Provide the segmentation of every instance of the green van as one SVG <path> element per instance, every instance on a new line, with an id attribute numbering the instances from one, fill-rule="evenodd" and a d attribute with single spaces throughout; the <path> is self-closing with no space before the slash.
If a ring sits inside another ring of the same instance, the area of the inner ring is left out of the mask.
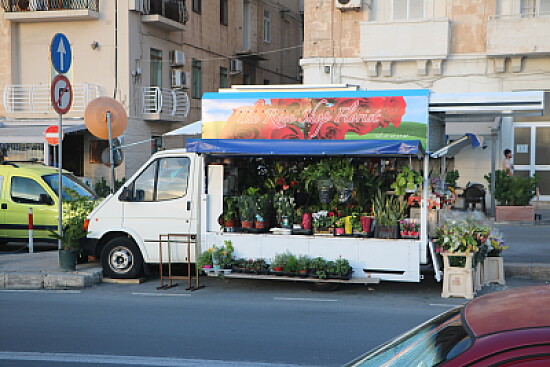
<path id="1" fill-rule="evenodd" d="M 5 161 L 0 167 L 0 243 L 11 242 L 28 242 L 28 218 L 29 208 L 32 208 L 33 214 L 34 239 L 38 241 L 51 242 L 57 242 L 50 235 L 50 230 L 56 230 L 58 223 L 58 168 L 34 164 L 16 164 Z M 94 193 L 69 172 L 63 170 L 62 183 L 64 190 L 63 199 L 69 199 L 70 197 L 65 189 L 72 189 L 82 196 L 86 196 L 95 199 Z"/>

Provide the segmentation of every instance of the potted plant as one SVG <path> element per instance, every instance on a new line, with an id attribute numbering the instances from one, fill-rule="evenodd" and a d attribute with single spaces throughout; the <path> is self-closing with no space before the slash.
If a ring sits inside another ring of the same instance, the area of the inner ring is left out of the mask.
<path id="1" fill-rule="evenodd" d="M 502 251 L 509 247 L 504 245 L 504 241 L 500 238 L 496 237 L 492 237 L 488 240 L 490 247 L 488 251 L 487 256 L 484 260 L 483 265 L 483 276 L 485 284 L 497 283 L 501 285 L 505 285 L 505 276 L 504 272 L 503 259 L 501 256 Z"/>
<path id="2" fill-rule="evenodd" d="M 262 258 L 259 258 L 252 261 L 252 270 L 257 274 L 267 274 L 268 272 L 269 266 L 266 261 L 266 260 Z"/>
<path id="3" fill-rule="evenodd" d="M 290 255 L 287 251 L 286 253 L 276 254 L 272 260 L 271 263 L 271 268 L 274 274 L 277 275 L 282 275 L 283 273 L 284 268 L 286 265 L 288 261 Z"/>
<path id="4" fill-rule="evenodd" d="M 414 170 L 406 166 L 403 166 L 402 171 L 397 175 L 395 180 L 390 186 L 394 191 L 397 196 L 404 195 L 408 192 L 412 193 L 416 191 L 418 186 L 423 183 L 423 178 L 421 174 Z"/>
<path id="5" fill-rule="evenodd" d="M 311 192 L 315 189 L 317 189 L 318 198 L 320 203 L 328 203 L 332 200 L 333 192 L 333 183 L 330 174 L 332 167 L 332 161 L 328 159 L 322 159 L 316 163 L 311 164 L 301 171 L 300 177 L 304 184 L 306 191 Z"/>
<path id="6" fill-rule="evenodd" d="M 334 216 L 333 218 L 335 219 L 334 222 L 333 227 L 334 225 L 334 235 L 344 235 L 345 233 L 345 218 L 341 217 Z"/>
<path id="7" fill-rule="evenodd" d="M 84 228 L 84 223 L 88 215 L 93 209 L 96 206 L 97 202 L 79 194 L 75 191 L 70 189 L 65 189 L 65 192 L 70 196 L 70 200 L 64 200 L 62 204 L 62 233 L 60 234 L 56 231 L 50 231 L 50 236 L 61 241 L 61 248 L 59 251 L 59 265 L 61 271 L 75 271 L 76 265 L 80 250 L 80 240 L 86 236 L 87 232 Z"/>
<path id="8" fill-rule="evenodd" d="M 455 188 L 457 183 L 458 178 L 460 177 L 459 174 L 458 170 L 450 170 L 446 172 L 445 177 L 445 182 L 449 188 Z"/>
<path id="9" fill-rule="evenodd" d="M 213 261 L 212 254 L 209 250 L 202 252 L 197 259 L 197 263 L 196 266 L 202 269 L 212 269 L 213 267 Z"/>
<path id="10" fill-rule="evenodd" d="M 536 175 L 529 177 L 510 176 L 505 170 L 495 170 L 495 189 L 494 196 L 499 204 L 495 208 L 495 220 L 500 221 L 527 220 L 534 220 L 534 208 L 530 203 L 531 199 L 536 195 L 536 189 L 538 178 Z M 484 176 L 491 188 L 491 173 Z"/>
<path id="11" fill-rule="evenodd" d="M 297 267 L 298 275 L 303 278 L 307 278 L 308 277 L 310 258 L 306 255 L 302 255 L 297 258 L 298 263 Z"/>
<path id="12" fill-rule="evenodd" d="M 333 229 L 334 220 L 337 215 L 333 212 L 324 211 L 320 211 L 312 214 L 313 222 L 314 234 L 330 234 Z"/>
<path id="13" fill-rule="evenodd" d="M 352 268 L 350 265 L 348 260 L 344 258 L 340 257 L 338 259 L 334 261 L 334 272 L 331 276 L 334 278 L 339 279 L 349 280 L 351 278 Z"/>
<path id="14" fill-rule="evenodd" d="M 374 214 L 376 223 L 374 236 L 378 238 L 398 238 L 399 233 L 398 222 L 404 217 L 407 206 L 406 202 L 399 200 L 396 196 L 384 195 L 379 191 L 374 201 Z"/>
<path id="15" fill-rule="evenodd" d="M 312 259 L 311 259 L 309 264 L 310 276 L 317 278 L 323 279 L 326 278 L 326 268 L 327 262 L 324 258 L 320 257 L 316 257 Z"/>
<path id="16" fill-rule="evenodd" d="M 256 203 L 256 207 L 255 228 L 269 228 L 269 215 L 273 209 L 272 206 L 272 202 L 270 198 L 269 194 L 265 194 L 258 196 Z"/>
<path id="17" fill-rule="evenodd" d="M 214 269 L 218 270 L 223 269 L 231 269 L 232 265 L 232 256 L 234 249 L 231 240 L 225 240 L 223 245 L 219 247 L 215 245 L 208 251 L 212 254 L 212 261 Z"/>
<path id="18" fill-rule="evenodd" d="M 256 204 L 257 194 L 260 189 L 250 187 L 239 197 L 238 201 L 240 208 L 241 222 L 242 228 L 253 228 L 253 224 L 256 214 Z"/>
<path id="19" fill-rule="evenodd" d="M 227 232 L 233 232 L 237 226 L 237 222 L 239 217 L 239 209 L 238 204 L 239 202 L 237 197 L 225 196 L 223 206 L 224 206 L 223 213 L 223 226 Z"/>
<path id="20" fill-rule="evenodd" d="M 293 199 L 282 192 L 277 192 L 274 197 L 273 204 L 277 217 L 278 225 L 284 228 L 291 228 L 294 221 L 295 211 L 295 205 Z"/>
<path id="21" fill-rule="evenodd" d="M 284 273 L 288 276 L 295 276 L 298 270 L 298 260 L 296 256 L 292 254 L 286 254 L 288 255 L 287 260 L 283 268 Z"/>
<path id="22" fill-rule="evenodd" d="M 338 193 L 338 201 L 342 203 L 348 202 L 351 197 L 353 190 L 354 185 L 353 184 L 354 169 L 349 158 L 344 158 L 340 159 L 334 158 L 336 159 L 331 159 L 331 165 L 330 176 L 335 187 Z"/>

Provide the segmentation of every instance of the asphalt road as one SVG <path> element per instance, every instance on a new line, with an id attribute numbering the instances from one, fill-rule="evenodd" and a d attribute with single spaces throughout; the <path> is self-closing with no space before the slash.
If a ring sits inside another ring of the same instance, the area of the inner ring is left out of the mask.
<path id="1" fill-rule="evenodd" d="M 144 366 L 338 366 L 422 322 L 464 301 L 460 299 L 441 299 L 440 285 L 428 279 L 419 284 L 386 283 L 370 287 L 350 285 L 336 292 L 312 292 L 307 284 L 249 280 L 223 280 L 205 278 L 206 288 L 191 292 L 180 286 L 167 290 L 157 290 L 158 282 L 150 281 L 139 285 L 105 284 L 80 291 L 0 291 L 0 326 L 0 366 L 67 366 L 127 365 Z"/>

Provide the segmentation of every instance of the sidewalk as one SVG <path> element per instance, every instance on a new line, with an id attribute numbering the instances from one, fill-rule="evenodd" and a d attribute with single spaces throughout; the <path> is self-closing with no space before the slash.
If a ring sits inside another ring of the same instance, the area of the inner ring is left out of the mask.
<path id="1" fill-rule="evenodd" d="M 76 289 L 88 287 L 101 282 L 102 278 L 102 271 L 99 263 L 78 264 L 76 272 L 60 272 L 58 262 L 58 251 L 45 251 L 43 252 L 0 255 L 0 289 Z"/>

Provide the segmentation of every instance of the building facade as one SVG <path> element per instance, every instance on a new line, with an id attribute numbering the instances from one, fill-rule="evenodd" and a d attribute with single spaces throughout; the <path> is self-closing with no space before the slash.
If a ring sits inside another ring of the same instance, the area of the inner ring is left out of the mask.
<path id="1" fill-rule="evenodd" d="M 341 83 L 357 85 L 362 89 L 373 90 L 426 88 L 435 93 L 480 93 L 547 90 L 550 82 L 550 0 L 338 0 L 324 1 L 305 0 L 304 15 L 304 56 L 301 62 L 305 84 Z M 536 173 L 541 177 L 540 186 L 542 198 L 550 199 L 550 155 L 546 153 L 550 146 L 550 117 L 503 116 L 496 141 L 498 153 L 497 170 L 503 157 L 502 150 L 508 148 L 513 150 L 516 174 L 523 175 Z M 454 159 L 454 165 L 460 172 L 459 184 L 464 186 L 469 181 L 484 183 L 483 175 L 491 170 L 491 149 L 465 149 Z M 491 123 L 473 114 L 466 123 L 447 121 L 447 135 L 451 140 L 460 134 L 471 132 L 490 137 Z"/>
<path id="2" fill-rule="evenodd" d="M 300 83 L 299 61 L 302 51 L 302 15 L 299 0 L 201 0 L 148 0 L 112 1 L 2 0 L 0 10 L 0 85 L 3 97 L 0 107 L 0 141 L 10 160 L 22 161 L 33 160 L 55 165 L 55 153 L 45 142 L 43 135 L 46 126 L 58 124 L 58 116 L 52 108 L 49 95 L 51 82 L 56 73 L 50 59 L 50 44 L 55 33 L 64 33 L 70 42 L 72 53 L 72 65 L 66 75 L 72 84 L 74 97 L 71 109 L 63 118 L 65 137 L 63 141 L 63 167 L 80 176 L 90 178 L 93 183 L 109 175 L 109 168 L 103 163 L 107 141 L 96 138 L 85 129 L 84 112 L 88 103 L 99 96 L 113 97 L 124 106 L 128 116 L 128 126 L 119 140 L 123 147 L 124 158 L 116 170 L 117 178 L 128 177 L 148 159 L 155 150 L 183 146 L 185 137 L 162 137 L 167 132 L 200 119 L 200 108 L 202 93 L 237 84 L 279 84 Z"/>

